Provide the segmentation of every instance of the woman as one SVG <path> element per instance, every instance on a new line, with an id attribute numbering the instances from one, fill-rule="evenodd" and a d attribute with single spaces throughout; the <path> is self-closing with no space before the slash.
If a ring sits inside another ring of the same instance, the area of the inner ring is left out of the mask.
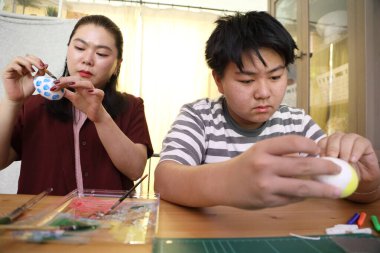
<path id="1" fill-rule="evenodd" d="M 80 192 L 84 189 L 107 189 L 120 190 L 129 189 L 142 174 L 147 160 L 153 152 L 144 112 L 143 99 L 115 91 L 122 59 L 123 38 L 120 29 L 107 17 L 100 15 L 92 15 L 81 18 L 73 29 L 69 39 L 64 75 L 56 81 L 51 90 L 65 89 L 64 99 L 57 101 L 50 101 L 40 96 L 31 96 L 34 91 L 33 81 L 34 75 L 44 75 L 48 65 L 36 56 L 29 55 L 15 58 L 6 68 L 3 75 L 3 82 L 6 95 L 0 106 L 0 169 L 4 168 L 16 160 L 21 160 L 21 166 L 18 193 L 29 194 L 36 194 L 52 186 L 54 195 L 64 195 L 77 188 Z"/>

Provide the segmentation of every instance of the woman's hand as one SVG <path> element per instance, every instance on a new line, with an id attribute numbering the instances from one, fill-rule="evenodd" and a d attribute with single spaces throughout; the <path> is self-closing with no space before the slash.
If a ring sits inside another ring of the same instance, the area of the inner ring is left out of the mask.
<path id="1" fill-rule="evenodd" d="M 104 96 L 104 91 L 100 89 L 95 88 L 91 81 L 87 80 L 83 80 L 78 77 L 74 76 L 68 76 L 66 77 L 61 77 L 54 87 L 52 87 L 51 91 L 59 89 L 65 88 L 65 92 L 64 97 L 71 101 L 74 106 L 81 111 L 86 114 L 89 119 L 95 123 L 100 121 L 108 114 L 102 104 Z"/>
<path id="2" fill-rule="evenodd" d="M 23 103 L 24 100 L 31 95 L 32 95 L 35 89 L 33 83 L 33 72 L 36 75 L 43 75 L 45 74 L 44 70 L 46 69 L 48 65 L 43 63 L 43 61 L 37 57 L 30 55 L 23 57 L 18 57 L 12 60 L 12 62 L 7 65 L 3 73 L 3 81 L 6 95 L 6 99 L 13 102 L 18 104 Z M 37 73 L 36 71 L 34 68 L 37 68 Z"/>

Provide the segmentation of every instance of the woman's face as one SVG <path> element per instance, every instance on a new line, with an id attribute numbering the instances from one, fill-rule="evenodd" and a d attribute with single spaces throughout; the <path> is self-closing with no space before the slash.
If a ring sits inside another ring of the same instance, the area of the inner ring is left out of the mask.
<path id="1" fill-rule="evenodd" d="M 119 67 L 119 62 L 117 58 L 118 53 L 113 35 L 104 28 L 93 24 L 88 24 L 78 27 L 69 44 L 67 54 L 67 65 L 70 76 L 77 76 L 83 79 L 90 80 L 96 88 L 103 89 L 106 84 L 109 80 L 111 76 L 117 72 Z"/>

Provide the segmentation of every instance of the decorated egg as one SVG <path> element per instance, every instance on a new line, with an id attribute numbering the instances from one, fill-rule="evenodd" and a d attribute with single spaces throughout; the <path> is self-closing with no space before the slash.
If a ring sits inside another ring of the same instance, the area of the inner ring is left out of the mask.
<path id="1" fill-rule="evenodd" d="M 345 198 L 354 193 L 358 186 L 359 180 L 358 174 L 354 168 L 347 162 L 343 160 L 337 158 L 329 157 L 320 157 L 323 159 L 329 160 L 340 166 L 341 170 L 339 174 L 331 175 L 321 175 L 314 177 L 317 181 L 332 185 L 342 190 L 341 198 Z"/>
<path id="2" fill-rule="evenodd" d="M 34 85 L 37 92 L 37 93 L 46 98 L 50 100 L 59 100 L 63 97 L 64 93 L 64 89 L 62 89 L 54 91 L 50 91 L 51 87 L 52 87 L 56 84 L 54 84 L 55 79 L 47 76 L 39 76 L 35 78 L 34 79 Z"/>

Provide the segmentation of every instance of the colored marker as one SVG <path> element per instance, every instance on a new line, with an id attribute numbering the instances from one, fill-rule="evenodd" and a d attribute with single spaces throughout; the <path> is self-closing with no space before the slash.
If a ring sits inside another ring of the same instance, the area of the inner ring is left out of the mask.
<path id="1" fill-rule="evenodd" d="M 355 224 L 359 218 L 360 216 L 360 214 L 359 213 L 355 213 L 347 222 L 347 224 Z"/>
<path id="2" fill-rule="evenodd" d="M 357 221 L 357 225 L 360 227 L 363 225 L 367 215 L 365 212 L 361 212 L 360 215 L 359 219 Z"/>
<path id="3" fill-rule="evenodd" d="M 380 232 L 380 226 L 377 216 L 373 215 L 371 215 L 371 220 L 376 231 L 379 232 Z"/>

